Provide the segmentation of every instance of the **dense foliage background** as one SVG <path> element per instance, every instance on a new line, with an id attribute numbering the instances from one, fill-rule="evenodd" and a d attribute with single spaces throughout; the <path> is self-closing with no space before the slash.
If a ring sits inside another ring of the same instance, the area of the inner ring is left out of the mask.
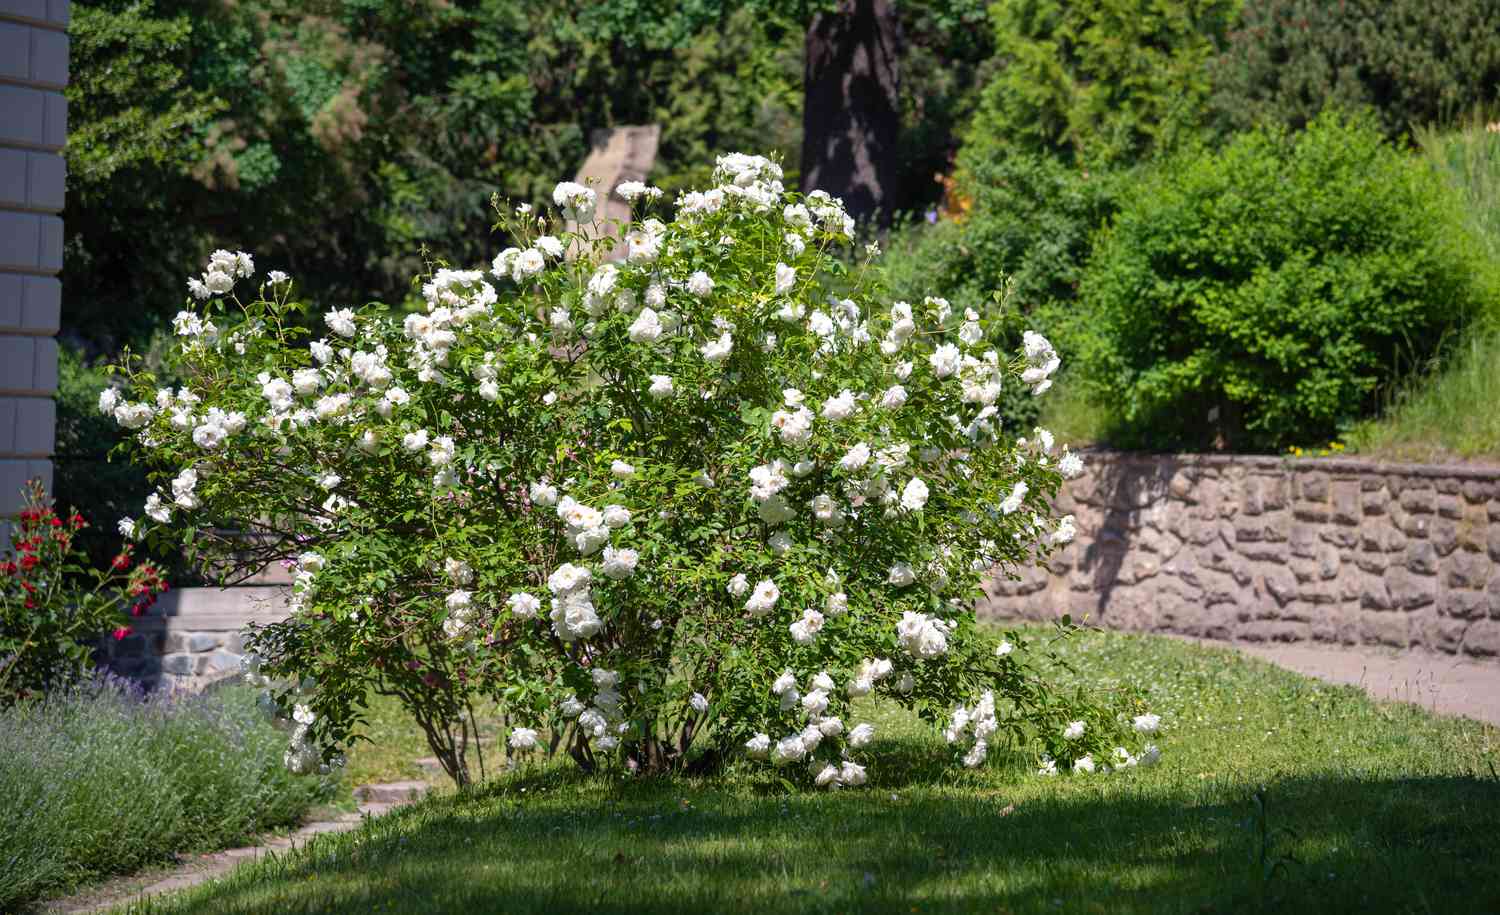
<path id="1" fill-rule="evenodd" d="M 291 272 L 309 299 L 326 306 L 412 300 L 409 278 L 427 259 L 472 266 L 507 244 L 492 229 L 491 195 L 540 204 L 556 179 L 577 170 L 598 127 L 659 122 L 664 133 L 652 181 L 672 192 L 706 178 L 698 164 L 733 148 L 779 155 L 795 185 L 802 146 L 805 41 L 816 16 L 865 15 L 872 4 L 825 0 L 667 3 L 662 0 L 266 0 L 80 0 L 74 7 L 64 324 L 57 491 L 66 500 L 107 518 L 138 502 L 145 491 L 134 470 L 100 465 L 117 435 L 94 421 L 91 394 L 105 378 L 92 367 L 127 344 L 144 349 L 182 303 L 184 270 L 218 246 L 254 249 L 261 267 Z M 935 286 L 957 304 L 991 310 L 1015 339 L 1028 326 L 1057 336 L 1067 358 L 1052 412 L 1008 391 L 1001 404 L 1009 422 L 1062 424 L 1069 434 L 1157 449 L 1191 444 L 1176 429 L 1149 422 L 1120 437 L 1119 406 L 1069 379 L 1103 325 L 1078 290 L 1122 197 L 1188 157 L 1213 154 L 1257 126 L 1301 130 L 1326 107 L 1364 112 L 1396 155 L 1407 156 L 1417 134 L 1438 150 L 1456 126 L 1473 119 L 1467 159 L 1428 154 L 1425 164 L 1462 184 L 1490 181 L 1500 136 L 1483 131 L 1500 89 L 1500 52 L 1487 40 L 1500 14 L 1488 0 L 1446 0 L 1442 3 L 1279 0 L 917 0 L 898 4 L 899 182 L 887 206 L 907 215 L 907 227 L 882 236 L 893 299 Z M 1409 397 L 1413 366 L 1427 379 L 1446 366 L 1446 345 L 1416 347 L 1349 382 L 1367 392 L 1330 424 L 1282 424 L 1280 433 L 1240 444 L 1275 449 L 1347 433 Z M 1485 321 L 1489 306 L 1437 317 L 1456 343 Z M 1452 202 L 1423 232 L 1447 232 L 1454 206 L 1482 211 L 1483 204 Z M 1359 191 L 1337 184 L 1325 190 L 1337 201 Z M 1275 252 L 1254 248 L 1250 261 L 1276 261 Z M 99 556 L 114 546 L 97 528 Z M 1396 336 L 1430 331 L 1400 323 Z M 1300 292 L 1285 307 L 1310 307 Z"/>

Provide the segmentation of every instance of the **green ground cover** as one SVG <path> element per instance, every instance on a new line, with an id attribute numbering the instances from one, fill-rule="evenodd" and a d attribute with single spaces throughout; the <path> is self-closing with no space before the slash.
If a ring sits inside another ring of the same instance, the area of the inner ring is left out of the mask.
<path id="1" fill-rule="evenodd" d="M 424 912 L 1202 912 L 1273 910 L 1303 912 L 1463 912 L 1500 910 L 1500 859 L 1492 851 L 1500 823 L 1500 731 L 1471 721 L 1437 717 L 1413 706 L 1374 703 L 1356 689 L 1326 685 L 1225 651 L 1156 638 L 1097 633 L 1064 647 L 1085 682 L 1134 682 L 1164 717 L 1162 765 L 1119 775 L 1045 779 L 1033 775 L 1029 758 L 1000 756 L 980 771 L 961 770 L 927 727 L 885 707 L 875 711 L 881 734 L 868 788 L 831 794 L 787 791 L 773 773 L 745 768 L 712 780 L 644 781 L 619 776 L 583 777 L 561 766 L 532 765 L 491 781 L 471 796 L 446 794 L 373 821 L 354 833 L 320 839 L 300 852 L 241 869 L 224 880 L 135 909 L 163 913 Z"/>

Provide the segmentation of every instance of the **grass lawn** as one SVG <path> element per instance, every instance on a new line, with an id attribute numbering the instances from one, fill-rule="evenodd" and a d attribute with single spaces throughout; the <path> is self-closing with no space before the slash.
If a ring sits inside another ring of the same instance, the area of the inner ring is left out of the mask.
<path id="1" fill-rule="evenodd" d="M 867 788 L 836 793 L 786 792 L 774 776 L 750 768 L 713 779 L 676 782 L 581 777 L 563 766 L 527 768 L 493 781 L 471 796 L 443 795 L 376 820 L 355 833 L 321 838 L 301 852 L 241 869 L 225 879 L 136 909 L 169 913 L 466 912 L 776 913 L 781 912 L 1500 912 L 1500 730 L 1465 720 L 1439 718 L 1411 706 L 1374 703 L 1352 688 L 1330 686 L 1224 651 L 1155 638 L 1090 634 L 1066 649 L 1086 678 L 1130 680 L 1144 685 L 1164 720 L 1162 765 L 1119 775 L 1044 779 L 1031 774 L 1029 760 L 997 758 L 977 773 L 952 766 L 939 738 L 892 709 L 874 709 L 882 733 Z"/>

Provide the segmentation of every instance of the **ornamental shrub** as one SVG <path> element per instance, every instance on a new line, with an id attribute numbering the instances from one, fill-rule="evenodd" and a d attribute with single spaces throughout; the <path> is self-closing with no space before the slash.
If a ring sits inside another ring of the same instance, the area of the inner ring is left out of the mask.
<path id="1" fill-rule="evenodd" d="M 1090 166 L 1134 163 L 1194 138 L 1204 127 L 1204 103 L 1211 91 L 1205 65 L 1231 22 L 1240 0 L 1001 0 L 991 7 L 996 55 L 1002 66 L 986 87 L 964 144 L 992 159 L 1002 150 L 1047 154 Z"/>
<path id="2" fill-rule="evenodd" d="M 130 636 L 129 617 L 141 615 L 167 586 L 158 569 L 151 562 L 135 563 L 132 544 L 127 542 L 102 569 L 89 566 L 78 538 L 89 526 L 79 513 L 57 513 L 39 481 L 33 480 L 25 487 L 23 507 L 11 532 L 11 543 L 0 563 L 0 708 L 78 679 L 93 668 L 93 649 L 97 640 L 110 634 L 118 640 Z M 132 524 L 121 524 L 122 533 L 132 532 Z"/>
<path id="3" fill-rule="evenodd" d="M 1044 392 L 1060 360 L 1047 340 L 1031 334 L 1015 359 L 990 348 L 985 318 L 937 299 L 889 304 L 874 294 L 875 272 L 835 256 L 854 234 L 839 200 L 786 192 L 773 162 L 739 154 L 719 158 L 712 188 L 681 195 L 670 224 L 649 216 L 661 194 L 636 182 L 615 189 L 643 217 L 623 228 L 628 252 L 620 263 L 598 262 L 613 243 L 594 222 L 596 191 L 567 181 L 553 198 L 580 233 L 559 232 L 564 219 L 523 207 L 500 214 L 500 227 L 526 245 L 498 253 L 489 272 L 441 268 L 421 278 L 427 309 L 399 321 L 367 310 L 326 313 L 327 337 L 302 345 L 291 280 L 275 272 L 243 299 L 233 289 L 254 273 L 250 255 L 219 252 L 190 287 L 203 304 L 178 316 L 184 386 L 169 391 L 127 364 L 125 389 L 103 391 L 99 405 L 125 427 L 163 485 L 146 503 L 153 538 L 183 537 L 240 569 L 279 559 L 295 563 L 292 617 L 252 635 L 259 668 L 299 724 L 287 762 L 307 771 L 355 735 L 368 691 L 399 696 L 456 783 L 467 785 L 473 699 L 495 698 L 515 722 L 509 749 L 562 748 L 588 770 L 617 763 L 639 772 L 707 770 L 736 754 L 799 767 L 820 786 L 861 785 L 874 728 L 858 722 L 860 696 L 884 695 L 942 724 L 968 765 L 980 765 L 994 744 L 1036 753 L 1040 770 L 1126 764 L 1138 758 L 1117 702 L 1055 692 L 1033 672 L 1031 645 L 1012 635 L 1010 645 L 977 626 L 972 606 L 986 572 L 1038 561 L 1074 534 L 1072 518 L 1049 518 L 1050 497 L 1082 463 L 1043 431 L 1017 443 L 996 427 L 994 403 L 1006 385 Z"/>
<path id="4" fill-rule="evenodd" d="M 1473 110 L 1492 108 L 1500 98 L 1500 46 L 1492 39 L 1500 25 L 1500 9 L 1490 0 L 1338 0 L 1246 0 L 1238 19 L 1207 69 L 1214 88 L 1212 103 L 1217 119 L 1230 130 L 1277 123 L 1300 129 L 1326 108 L 1351 110 L 1368 106 L 1388 138 L 1403 139 L 1416 127 L 1449 123 Z"/>
<path id="5" fill-rule="evenodd" d="M 1239 136 L 1221 152 L 1178 156 L 1130 188 L 1112 227 L 1101 239 L 1082 283 L 1086 313 L 1098 332 L 1084 367 L 1096 401 L 1112 405 L 1120 422 L 1111 439 L 1121 445 L 1154 448 L 1228 447 L 1279 450 L 1289 444 L 1328 440 L 1377 407 L 1380 387 L 1433 354 L 1447 333 L 1481 310 L 1491 288 L 1479 249 L 1452 191 L 1428 165 L 1389 146 L 1371 124 L 1327 114 L 1296 135 L 1267 129 Z"/>

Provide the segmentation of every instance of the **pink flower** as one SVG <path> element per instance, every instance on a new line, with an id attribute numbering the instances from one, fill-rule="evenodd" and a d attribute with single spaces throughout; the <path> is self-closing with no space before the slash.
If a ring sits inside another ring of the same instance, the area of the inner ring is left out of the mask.
<path id="1" fill-rule="evenodd" d="M 132 634 L 133 630 L 130 626 L 121 626 L 112 631 L 112 636 L 117 642 Z"/>

